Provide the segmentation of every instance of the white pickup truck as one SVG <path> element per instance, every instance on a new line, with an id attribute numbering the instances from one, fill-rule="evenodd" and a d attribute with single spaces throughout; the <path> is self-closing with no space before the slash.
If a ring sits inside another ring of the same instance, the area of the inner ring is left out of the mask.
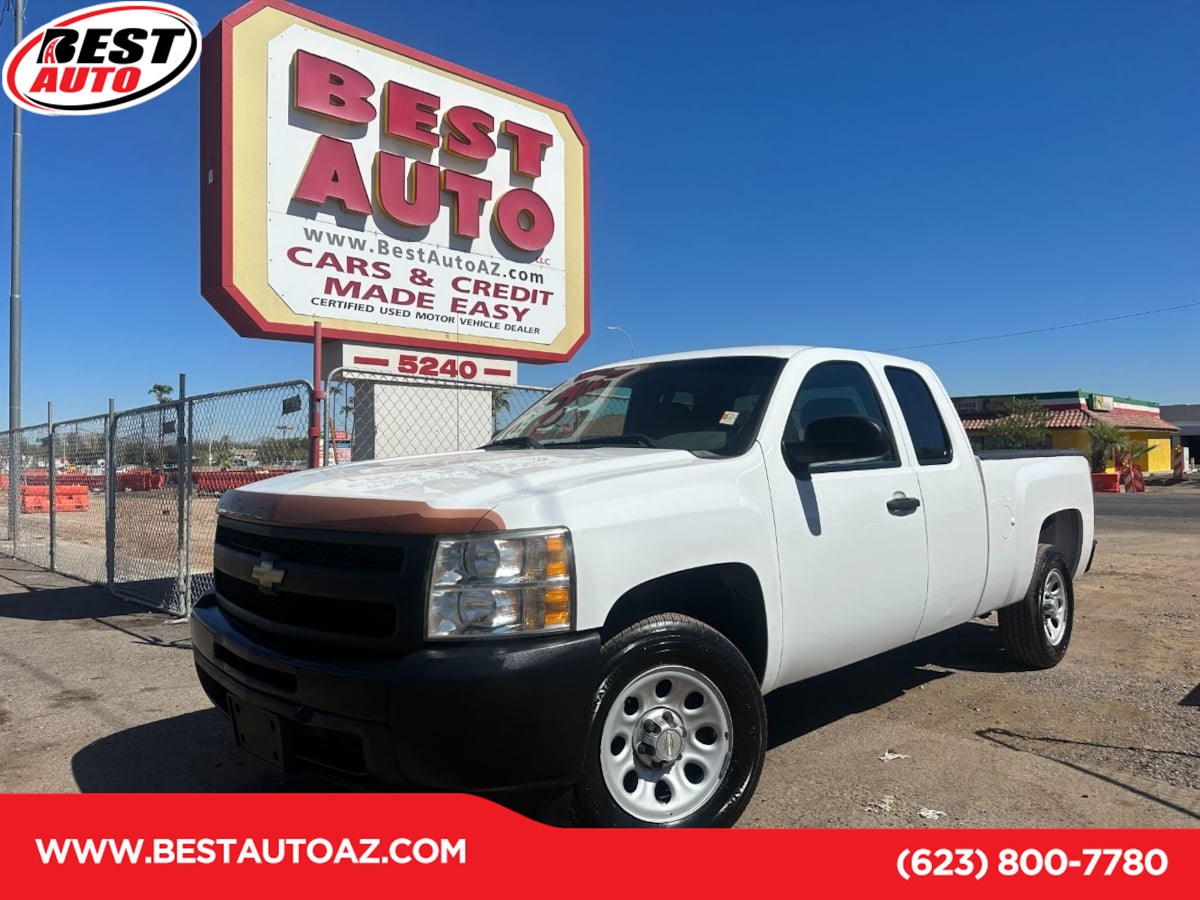
<path id="1" fill-rule="evenodd" d="M 572 790 L 575 819 L 585 825 L 697 826 L 733 824 L 750 799 L 763 766 L 768 727 L 763 694 L 999 610 L 999 637 L 1019 663 L 1039 669 L 1061 661 L 1072 635 L 1073 581 L 1088 569 L 1095 549 L 1089 469 L 1083 455 L 1044 451 L 975 454 L 943 386 L 926 365 L 876 353 L 824 348 L 754 347 L 638 359 L 586 371 L 555 389 L 477 451 L 358 463 L 288 475 L 230 491 L 220 501 L 213 591 L 197 605 L 191 623 L 199 678 L 214 703 L 232 717 L 238 743 L 267 762 L 417 789 L 487 792 L 534 788 Z"/>

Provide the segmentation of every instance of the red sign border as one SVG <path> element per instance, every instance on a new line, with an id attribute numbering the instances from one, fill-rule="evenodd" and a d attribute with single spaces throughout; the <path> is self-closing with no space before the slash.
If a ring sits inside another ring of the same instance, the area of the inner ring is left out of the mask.
<path id="1" fill-rule="evenodd" d="M 311 342 L 314 332 L 311 326 L 268 322 L 233 281 L 233 232 L 226 224 L 232 220 L 233 182 L 230 176 L 233 156 L 232 93 L 232 34 L 237 25 L 266 8 L 272 8 L 330 30 L 415 59 L 423 63 L 521 97 L 564 114 L 581 143 L 583 164 L 584 264 L 583 332 L 565 352 L 483 346 L 467 341 L 447 341 L 326 327 L 322 330 L 325 339 L 455 352 L 543 363 L 568 362 L 590 335 L 590 151 L 588 142 L 569 107 L 558 102 L 304 8 L 279 0 L 252 0 L 221 20 L 204 39 L 201 54 L 201 103 L 200 118 L 201 294 L 242 337 Z M 206 182 L 210 170 L 219 189 L 214 192 Z"/>

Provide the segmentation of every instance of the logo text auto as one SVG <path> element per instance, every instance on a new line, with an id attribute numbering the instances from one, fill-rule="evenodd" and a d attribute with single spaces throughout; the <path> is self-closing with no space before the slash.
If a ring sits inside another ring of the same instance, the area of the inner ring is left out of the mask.
<path id="1" fill-rule="evenodd" d="M 200 55 L 200 33 L 195 19 L 188 12 L 164 3 L 108 3 L 71 12 L 36 30 L 15 47 L 5 63 L 3 81 L 6 94 L 24 109 L 46 115 L 84 115 L 104 113 L 145 102 L 170 88 L 193 68 Z"/>

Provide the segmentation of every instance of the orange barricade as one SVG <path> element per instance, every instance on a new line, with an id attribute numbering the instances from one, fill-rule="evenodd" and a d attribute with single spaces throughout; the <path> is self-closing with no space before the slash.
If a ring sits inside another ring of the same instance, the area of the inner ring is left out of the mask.
<path id="1" fill-rule="evenodd" d="M 28 495 L 22 490 L 20 501 L 20 509 L 21 513 L 48 513 L 50 507 L 48 495 Z"/>
<path id="2" fill-rule="evenodd" d="M 66 485 L 60 486 L 56 484 L 55 493 L 55 512 L 76 512 L 87 511 L 90 506 L 90 493 L 85 485 Z M 20 490 L 20 508 L 22 513 L 48 513 L 50 509 L 49 489 L 47 485 L 21 485 Z"/>
<path id="3" fill-rule="evenodd" d="M 223 493 L 224 491 L 244 486 L 276 475 L 285 474 L 288 470 L 249 469 L 251 470 L 238 470 L 194 471 L 191 476 L 197 491 L 203 493 Z"/>
<path id="4" fill-rule="evenodd" d="M 77 486 L 83 486 L 92 491 L 101 491 L 104 487 L 104 476 L 78 473 L 63 473 L 56 476 L 56 486 L 64 486 L 68 485 Z"/>
<path id="5" fill-rule="evenodd" d="M 116 473 L 117 491 L 142 491 L 160 489 L 165 485 L 165 475 L 147 470 L 139 469 Z"/>

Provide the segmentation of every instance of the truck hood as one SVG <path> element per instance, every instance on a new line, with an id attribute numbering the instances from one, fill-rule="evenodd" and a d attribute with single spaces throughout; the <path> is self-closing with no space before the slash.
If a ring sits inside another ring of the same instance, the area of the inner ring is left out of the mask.
<path id="1" fill-rule="evenodd" d="M 538 493 L 558 493 L 599 480 L 704 465 L 704 461 L 685 451 L 643 448 L 607 447 L 603 448 L 475 451 L 367 462 L 308 470 L 266 479 L 224 494 L 218 512 L 234 518 L 288 526 L 410 533 L 437 533 L 505 530 L 507 524 L 493 511 L 504 502 Z"/>

